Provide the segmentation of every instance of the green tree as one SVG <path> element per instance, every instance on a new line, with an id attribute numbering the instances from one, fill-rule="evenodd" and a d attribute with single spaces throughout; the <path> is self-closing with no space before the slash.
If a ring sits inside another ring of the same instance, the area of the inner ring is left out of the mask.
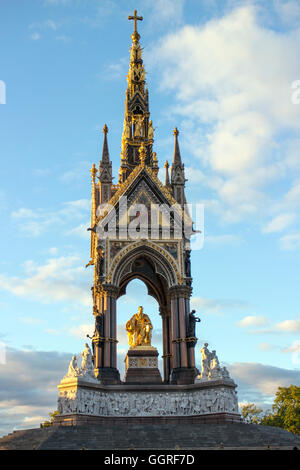
<path id="1" fill-rule="evenodd" d="M 261 408 L 257 408 L 255 404 L 251 403 L 245 405 L 241 408 L 241 412 L 244 419 L 247 423 L 258 424 L 260 424 L 261 417 L 260 416 L 263 410 Z"/>
<path id="2" fill-rule="evenodd" d="M 46 422 L 41 423 L 40 427 L 43 428 L 52 426 L 55 416 L 59 414 L 59 413 L 57 410 L 51 413 L 49 413 L 50 419 L 49 421 L 44 421 Z"/>
<path id="3" fill-rule="evenodd" d="M 279 387 L 272 407 L 272 413 L 266 413 L 262 419 L 260 424 L 280 427 L 296 434 L 300 435 L 300 386 L 291 385 L 288 387 Z"/>

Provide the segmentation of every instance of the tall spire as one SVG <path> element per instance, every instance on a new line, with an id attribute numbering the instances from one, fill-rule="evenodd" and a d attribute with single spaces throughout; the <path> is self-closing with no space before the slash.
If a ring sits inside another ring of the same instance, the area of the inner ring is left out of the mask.
<path id="1" fill-rule="evenodd" d="M 105 124 L 103 128 L 104 139 L 103 146 L 102 154 L 102 158 L 101 160 L 102 164 L 110 162 L 108 146 L 107 137 L 108 132 L 108 128 L 106 124 Z"/>
<path id="2" fill-rule="evenodd" d="M 179 145 L 178 138 L 179 132 L 176 126 L 173 133 L 175 139 L 174 146 L 174 151 L 173 160 L 171 168 L 171 184 L 173 191 L 173 195 L 177 202 L 182 205 L 185 203 L 185 198 L 184 189 L 186 178 L 185 180 L 184 166 L 182 163 Z"/>
<path id="3" fill-rule="evenodd" d="M 112 164 L 110 160 L 107 140 L 108 128 L 106 123 L 103 128 L 104 139 L 103 144 L 102 157 L 99 166 L 99 174 L 100 196 L 100 203 L 104 203 L 108 201 L 111 197 L 112 173 Z"/>
<path id="4" fill-rule="evenodd" d="M 150 119 L 148 92 L 146 81 L 146 74 L 142 58 L 142 49 L 139 42 L 140 36 L 137 30 L 137 21 L 143 21 L 142 17 L 137 15 L 137 11 L 135 9 L 133 15 L 127 18 L 134 21 L 134 31 L 131 37 L 132 41 L 130 52 L 130 59 L 129 70 L 127 76 L 127 86 L 125 104 L 125 114 L 122 137 L 121 165 L 119 173 L 119 182 L 121 183 L 126 180 L 131 171 L 140 163 L 140 155 L 139 148 L 142 143 L 145 148 L 145 164 L 157 167 L 157 163 L 153 164 L 153 158 L 152 147 L 154 140 L 154 130 L 152 122 Z"/>
<path id="5" fill-rule="evenodd" d="M 178 130 L 176 126 L 173 133 L 173 134 L 175 138 L 174 147 L 173 165 L 182 165 L 180 150 L 178 140 L 179 131 Z"/>

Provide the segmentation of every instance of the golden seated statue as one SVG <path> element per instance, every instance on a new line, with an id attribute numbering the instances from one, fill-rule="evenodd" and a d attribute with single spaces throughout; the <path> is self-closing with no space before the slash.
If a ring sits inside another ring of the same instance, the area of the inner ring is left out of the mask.
<path id="1" fill-rule="evenodd" d="M 138 313 L 134 314 L 131 319 L 127 321 L 126 326 L 126 330 L 128 335 L 129 345 L 131 349 L 141 346 L 151 346 L 151 341 L 152 331 L 153 327 L 149 317 L 143 311 L 143 307 L 139 305 L 138 309 Z"/>

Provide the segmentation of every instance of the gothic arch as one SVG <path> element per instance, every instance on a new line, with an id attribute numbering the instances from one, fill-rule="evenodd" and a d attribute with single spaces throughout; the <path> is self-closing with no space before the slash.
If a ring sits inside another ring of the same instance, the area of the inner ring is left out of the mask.
<path id="1" fill-rule="evenodd" d="M 153 243 L 136 242 L 135 244 L 125 247 L 113 261 L 109 275 L 110 282 L 115 286 L 120 287 L 122 280 L 126 274 L 130 274 L 132 271 L 132 267 L 135 260 L 142 257 L 148 259 L 154 268 L 155 273 L 164 278 L 169 288 L 176 285 L 181 284 L 181 277 L 176 264 L 166 250 L 160 247 L 158 247 Z"/>

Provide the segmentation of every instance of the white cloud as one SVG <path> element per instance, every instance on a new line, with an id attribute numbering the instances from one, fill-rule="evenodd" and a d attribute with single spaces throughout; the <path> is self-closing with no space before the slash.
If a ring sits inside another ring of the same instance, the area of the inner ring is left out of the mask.
<path id="1" fill-rule="evenodd" d="M 61 25 L 51 19 L 49 19 L 42 22 L 36 23 L 34 23 L 29 25 L 29 29 L 50 30 L 56 31 Z"/>
<path id="2" fill-rule="evenodd" d="M 278 347 L 272 344 L 265 342 L 258 344 L 258 346 L 257 346 L 259 350 L 264 351 L 270 351 L 278 348 Z"/>
<path id="3" fill-rule="evenodd" d="M 257 316 L 251 315 L 253 316 L 247 316 L 243 318 L 243 319 L 236 323 L 237 325 L 238 326 L 244 328 L 255 326 L 263 326 L 268 324 L 270 322 L 269 321 L 266 317 L 262 316 Z"/>
<path id="4" fill-rule="evenodd" d="M 204 241 L 206 243 L 217 245 L 232 245 L 239 244 L 242 242 L 242 238 L 238 235 L 232 234 L 224 234 L 222 235 L 206 235 Z"/>
<path id="5" fill-rule="evenodd" d="M 284 250 L 290 251 L 295 250 L 300 248 L 300 233 L 294 233 L 292 234 L 286 235 L 280 238 L 280 241 L 279 239 L 281 249 Z"/>
<path id="6" fill-rule="evenodd" d="M 0 436 L 11 432 L 15 429 L 22 429 L 30 427 L 39 427 L 39 423 L 49 418 L 48 413 L 54 411 L 57 406 L 57 386 L 67 370 L 68 364 L 71 358 L 72 354 L 52 352 L 15 350 L 11 348 L 7 348 L 7 362 L 3 365 L 0 364 Z"/>
<path id="7" fill-rule="evenodd" d="M 20 317 L 19 320 L 20 322 L 25 324 L 34 325 L 43 323 L 43 320 L 39 318 L 29 317 Z"/>
<path id="8" fill-rule="evenodd" d="M 284 196 L 284 202 L 288 207 L 292 207 L 299 208 L 300 206 L 300 183 L 298 180 Z M 299 161 L 299 153 L 300 143 L 299 141 L 298 154 L 298 163 Z"/>
<path id="9" fill-rule="evenodd" d="M 81 180 L 84 178 L 86 179 L 87 175 L 89 175 L 89 172 L 91 167 L 91 163 L 87 161 L 78 161 L 71 169 L 63 173 L 59 176 L 59 180 L 65 183 L 74 184 L 74 182 Z"/>
<path id="10" fill-rule="evenodd" d="M 296 319 L 291 319 L 289 320 L 285 320 L 269 327 L 268 329 L 262 328 L 254 330 L 248 331 L 253 334 L 275 334 L 292 333 L 296 333 L 300 332 L 300 320 Z M 243 319 L 236 323 L 236 325 L 242 328 L 257 327 L 262 327 L 267 325 L 270 323 L 268 318 L 263 316 L 257 316 L 251 315 L 253 316 L 247 316 L 243 318 Z"/>
<path id="11" fill-rule="evenodd" d="M 294 222 L 296 218 L 295 214 L 281 214 L 272 219 L 267 225 L 262 228 L 262 232 L 264 233 L 268 233 L 279 232 L 283 230 L 289 226 Z"/>
<path id="12" fill-rule="evenodd" d="M 82 339 L 86 339 L 87 335 L 88 335 L 92 336 L 94 331 L 94 324 L 92 323 L 88 324 L 82 324 L 78 326 L 74 326 L 69 330 L 69 334 L 78 338 Z"/>
<path id="13" fill-rule="evenodd" d="M 89 285 L 92 281 L 88 272 L 79 261 L 79 258 L 75 256 L 64 256 L 66 257 L 52 258 L 48 259 L 44 265 L 38 266 L 32 261 L 27 262 L 25 266 L 26 267 L 27 277 L 23 278 L 17 277 L 10 277 L 0 274 L 0 288 L 10 292 L 18 296 L 36 299 L 48 303 L 54 301 L 64 301 L 75 302 L 87 306 L 91 305 L 91 300 L 89 290 Z"/>
<path id="14" fill-rule="evenodd" d="M 300 333 L 300 320 L 285 320 L 285 321 L 277 323 L 275 326 L 275 328 L 279 330 L 279 331 L 291 333 Z"/>
<path id="15" fill-rule="evenodd" d="M 31 34 L 30 35 L 30 39 L 36 41 L 40 39 L 41 37 L 41 35 L 39 33 L 35 32 Z"/>
<path id="16" fill-rule="evenodd" d="M 158 26 L 162 26 L 166 23 L 173 23 L 177 24 L 181 22 L 183 17 L 183 9 L 185 0 L 157 0 L 151 4 L 150 12 L 151 16 L 147 18 L 151 25 L 154 23 Z M 145 6 L 149 6 L 147 1 Z"/>
<path id="17" fill-rule="evenodd" d="M 71 236 L 75 234 L 75 235 L 88 240 L 89 238 L 90 240 L 90 232 L 87 230 L 90 225 L 90 221 L 86 221 L 88 222 L 80 224 L 79 225 L 65 232 L 65 235 Z"/>
<path id="18" fill-rule="evenodd" d="M 202 167 L 196 176 L 201 182 L 213 175 L 219 178 L 218 184 L 213 191 L 223 207 L 221 212 L 223 220 L 233 222 L 259 214 L 269 215 L 270 202 L 273 206 L 279 201 L 270 201 L 269 184 L 281 179 L 291 167 L 291 160 L 282 149 L 294 141 L 300 126 L 297 106 L 292 106 L 290 100 L 291 84 L 300 74 L 300 63 L 294 60 L 300 40 L 300 28 L 282 33 L 263 26 L 259 18 L 261 12 L 253 5 L 236 8 L 220 18 L 214 19 L 201 26 L 185 26 L 173 34 L 168 35 L 155 46 L 150 61 L 162 72 L 159 80 L 164 91 L 172 91 L 177 102 L 172 111 L 181 117 L 185 131 L 182 135 L 183 142 L 192 154 L 201 159 Z"/>
<path id="19" fill-rule="evenodd" d="M 56 231 L 58 227 L 68 226 L 68 230 L 64 233 L 68 234 L 82 234 L 78 226 L 70 228 L 71 223 L 73 225 L 75 221 L 86 217 L 90 210 L 90 200 L 86 199 L 82 199 L 63 203 L 59 209 L 55 210 L 38 208 L 34 210 L 26 208 L 21 208 L 11 213 L 11 217 L 20 231 L 28 237 L 37 237 L 54 227 L 55 227 Z M 84 229 L 84 225 L 81 223 L 80 228 Z M 88 228 L 88 224 L 85 228 L 85 230 Z"/>
<path id="20" fill-rule="evenodd" d="M 265 365 L 258 363 L 237 363 L 239 362 L 231 364 L 228 368 L 232 377 L 238 384 L 238 390 L 239 399 L 243 399 L 247 396 L 246 400 L 252 402 L 251 396 L 252 392 L 257 399 L 257 392 L 260 392 L 260 397 L 262 400 L 266 400 L 265 395 L 274 396 L 279 386 L 280 387 L 288 387 L 292 384 L 297 385 L 300 379 L 300 370 L 291 370 Z"/>
<path id="21" fill-rule="evenodd" d="M 224 314 L 226 311 L 234 309 L 244 309 L 248 307 L 246 303 L 238 300 L 228 299 L 215 299 L 196 297 L 191 297 L 191 307 L 197 310 L 198 313 L 204 312 L 206 314 Z"/>

